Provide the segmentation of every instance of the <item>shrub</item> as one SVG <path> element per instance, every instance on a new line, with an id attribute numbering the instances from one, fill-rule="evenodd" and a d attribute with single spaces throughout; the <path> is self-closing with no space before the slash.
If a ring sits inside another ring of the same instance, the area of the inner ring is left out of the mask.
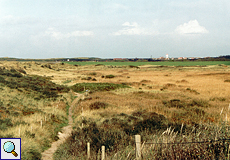
<path id="1" fill-rule="evenodd" d="M 112 75 L 106 75 L 105 78 L 114 78 L 116 76 Z"/>
<path id="2" fill-rule="evenodd" d="M 85 77 L 80 80 L 91 80 L 93 78 L 91 77 Z"/>
<path id="3" fill-rule="evenodd" d="M 71 89 L 75 92 L 81 92 L 85 90 L 96 91 L 107 91 L 114 90 L 120 88 L 128 88 L 130 87 L 124 84 L 120 84 L 108 83 L 78 83 L 71 87 Z"/>
<path id="4" fill-rule="evenodd" d="M 195 90 L 188 88 L 185 90 L 192 92 L 190 93 L 198 94 L 196 95 L 201 94 Z"/>
<path id="5" fill-rule="evenodd" d="M 26 137 L 31 138 L 35 138 L 35 133 L 31 133 L 31 132 L 26 130 L 25 133 Z"/>
<path id="6" fill-rule="evenodd" d="M 192 100 L 192 102 L 188 105 L 193 106 L 204 107 L 208 107 L 211 105 L 208 103 L 209 102 L 201 99 L 194 99 L 196 100 Z"/>
<path id="7" fill-rule="evenodd" d="M 30 148 L 30 149 L 25 150 L 25 152 L 22 152 L 22 159 L 27 160 L 40 160 L 42 157 L 41 153 L 34 148 Z"/>
<path id="8" fill-rule="evenodd" d="M 2 83 L 5 85 L 6 85 L 12 89 L 17 89 L 21 92 L 23 87 L 25 91 L 34 92 L 32 93 L 37 92 L 37 93 L 39 96 L 33 96 L 39 99 L 44 98 L 54 98 L 58 97 L 58 93 L 61 92 L 68 92 L 69 90 L 69 88 L 65 86 L 56 84 L 51 81 L 50 82 L 50 78 L 38 76 L 30 76 L 26 75 L 24 76 L 20 73 L 15 70 L 16 69 L 6 70 L 0 69 L 0 83 Z"/>
<path id="9" fill-rule="evenodd" d="M 89 107 L 91 110 L 96 109 L 102 109 L 100 108 L 105 109 L 108 105 L 109 104 L 102 102 L 95 102 L 91 104 L 90 105 Z"/>
<path id="10" fill-rule="evenodd" d="M 166 106 L 170 108 L 174 108 L 172 107 L 177 108 L 185 108 L 186 104 L 179 99 L 173 99 L 169 101 L 163 100 L 162 103 Z"/>
<path id="11" fill-rule="evenodd" d="M 30 108 L 24 107 L 22 110 L 22 112 L 24 116 L 27 115 L 34 114 L 36 112 L 43 112 L 39 109 L 35 108 Z"/>
<path id="12" fill-rule="evenodd" d="M 9 127 L 12 127 L 13 126 L 13 122 L 12 124 L 11 119 L 7 118 L 5 119 L 0 119 L 0 130 L 5 130 Z"/>
<path id="13" fill-rule="evenodd" d="M 89 73 L 89 75 L 96 76 L 98 74 L 95 72 L 91 72 L 93 73 Z"/>
<path id="14" fill-rule="evenodd" d="M 27 74 L 26 71 L 20 68 L 21 69 L 18 69 L 19 72 L 25 74 Z"/>
<path id="15" fill-rule="evenodd" d="M 1 76 L 0 77 L 0 83 L 4 83 L 5 82 L 5 78 Z"/>

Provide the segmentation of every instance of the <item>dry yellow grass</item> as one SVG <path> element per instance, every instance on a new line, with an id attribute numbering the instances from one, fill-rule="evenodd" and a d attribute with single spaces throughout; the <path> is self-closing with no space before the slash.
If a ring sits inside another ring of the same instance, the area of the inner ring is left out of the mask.
<path id="1" fill-rule="evenodd" d="M 169 67 L 141 66 L 139 69 L 123 67 L 111 68 L 107 66 L 74 66 L 66 64 L 56 63 L 32 62 L 0 62 L 0 67 L 23 69 L 30 75 L 37 75 L 50 77 L 53 82 L 70 86 L 75 84 L 84 82 L 97 83 L 102 83 L 106 82 L 111 83 L 124 83 L 129 84 L 132 88 L 119 89 L 114 91 L 104 92 L 97 92 L 89 95 L 93 99 L 80 102 L 74 113 L 74 122 L 77 126 L 81 126 L 80 122 L 84 119 L 91 119 L 101 124 L 104 120 L 121 113 L 130 114 L 135 111 L 140 110 L 144 110 L 161 114 L 175 122 L 188 123 L 192 121 L 197 123 L 202 122 L 212 122 L 219 123 L 220 119 L 229 121 L 230 86 L 230 82 L 223 82 L 230 79 L 230 67 L 217 66 L 199 67 Z M 1 96 L 4 101 L 5 105 L 15 103 L 11 100 L 15 97 L 19 98 L 24 106 L 33 107 L 35 106 L 47 114 L 37 113 L 21 117 L 3 117 L 12 119 L 12 123 L 20 121 L 30 124 L 26 125 L 21 124 L 11 128 L 3 133 L 2 135 L 10 134 L 18 138 L 20 129 L 20 136 L 22 139 L 22 149 L 26 151 L 26 142 L 41 152 L 41 142 L 48 141 L 52 141 L 48 137 L 53 134 L 50 130 L 50 124 L 46 124 L 45 119 L 49 122 L 50 118 L 48 115 L 53 114 L 66 117 L 65 103 L 58 100 L 54 102 L 46 101 L 36 101 L 31 98 L 26 98 L 20 93 L 5 87 L 1 92 Z M 161 102 L 170 100 L 172 99 L 179 99 L 185 102 L 189 102 L 193 100 L 200 100 L 207 101 L 211 105 L 207 108 L 203 107 L 195 107 L 206 113 L 202 116 L 198 115 L 190 115 L 186 109 L 174 108 L 167 107 Z M 104 109 L 94 110 L 90 110 L 89 105 L 95 102 L 100 102 L 107 103 L 108 107 Z M 62 94 L 70 105 L 72 99 L 70 93 Z M 29 131 L 36 134 L 35 138 L 29 138 L 25 131 Z M 115 75 L 115 78 L 108 79 L 101 76 L 110 75 Z M 88 77 L 95 78 L 97 81 L 85 80 L 81 80 Z M 14 106 L 17 110 L 21 109 L 20 103 Z M 44 127 L 41 128 L 40 120 L 43 120 Z M 51 69 L 43 66 L 50 65 Z"/>
<path id="2" fill-rule="evenodd" d="M 120 89 L 106 93 L 94 93 L 92 96 L 94 100 L 81 102 L 80 107 L 76 109 L 76 115 L 79 115 L 82 107 L 84 108 L 84 117 L 93 117 L 98 120 L 104 112 L 108 114 L 114 114 L 123 112 L 129 114 L 135 110 L 144 109 L 162 114 L 169 118 L 172 117 L 175 112 L 180 112 L 180 109 L 171 108 L 167 108 L 162 105 L 162 100 L 179 99 L 200 99 L 208 101 L 212 106 L 209 108 L 203 108 L 204 111 L 209 114 L 212 118 L 220 113 L 221 110 L 228 114 L 228 108 L 230 101 L 230 83 L 224 81 L 230 78 L 230 68 L 221 66 L 195 67 L 170 67 L 140 66 L 140 69 L 121 67 L 111 68 L 107 66 L 75 66 L 66 64 L 62 65 L 61 63 L 25 62 L 1 62 L 0 65 L 9 68 L 22 68 L 29 74 L 50 77 L 53 82 L 70 86 L 79 83 L 85 82 L 96 83 L 100 82 L 101 83 L 127 83 L 133 88 L 129 89 Z M 111 105 L 106 110 L 90 111 L 87 107 L 95 101 L 103 101 Z M 138 91 L 142 91 L 148 94 L 145 95 L 155 95 L 152 97 L 140 97 L 144 95 L 134 96 Z M 108 79 L 101 76 L 110 74 L 115 75 L 115 78 Z M 88 77 L 95 78 L 96 81 L 81 80 L 83 79 Z M 53 112 L 52 107 L 48 107 L 45 111 L 50 113 Z M 50 65 L 51 69 L 44 67 L 46 64 Z M 75 121 L 79 120 L 78 116 Z M 65 113 L 60 113 L 58 114 L 62 115 Z M 43 104 L 39 104 L 41 107 Z"/>

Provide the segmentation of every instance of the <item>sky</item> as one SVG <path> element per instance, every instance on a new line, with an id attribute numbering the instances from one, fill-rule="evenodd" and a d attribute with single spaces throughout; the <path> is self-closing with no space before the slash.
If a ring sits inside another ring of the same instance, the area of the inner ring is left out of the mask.
<path id="1" fill-rule="evenodd" d="M 129 0 L 28 0 L 0 0 L 0 57 L 31 58 L 63 58 L 86 57 L 111 58 L 138 58 L 163 57 L 167 54 L 171 57 L 200 57 L 230 55 L 230 0 Z"/>

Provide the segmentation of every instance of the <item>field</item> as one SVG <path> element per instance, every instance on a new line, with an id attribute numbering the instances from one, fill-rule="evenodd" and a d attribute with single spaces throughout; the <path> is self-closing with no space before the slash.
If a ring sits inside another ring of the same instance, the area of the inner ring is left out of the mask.
<path id="1" fill-rule="evenodd" d="M 91 61 L 87 62 L 66 62 L 67 64 L 78 65 L 96 65 L 100 64 L 104 65 L 121 66 L 127 66 L 129 65 L 134 66 L 151 65 L 171 66 L 199 66 L 216 65 L 230 65 L 230 61 L 164 61 L 146 62 L 94 62 Z"/>
<path id="2" fill-rule="evenodd" d="M 27 152 L 28 148 L 24 143 L 22 147 L 24 159 L 34 159 L 32 155 L 37 154 L 38 160 L 41 152 L 50 147 L 52 141 L 56 140 L 57 134 L 61 129 L 54 129 L 58 126 L 62 127 L 67 124 L 67 114 L 68 107 L 75 97 L 73 97 L 72 91 L 84 94 L 87 98 L 79 103 L 74 110 L 73 118 L 74 122 L 72 135 L 58 149 L 54 155 L 54 159 L 86 159 L 86 143 L 90 141 L 92 150 L 91 154 L 93 159 L 98 159 L 99 156 L 98 151 L 102 145 L 106 146 L 108 160 L 115 157 L 119 159 L 134 159 L 135 152 L 133 152 L 134 144 L 134 135 L 139 134 L 143 137 L 142 141 L 146 143 L 155 142 L 175 142 L 206 141 L 228 139 L 230 135 L 228 127 L 229 119 L 230 89 L 230 71 L 229 62 L 169 62 L 165 63 L 155 62 L 140 62 L 124 63 L 118 62 L 56 63 L 30 62 L 0 62 L 0 67 L 10 71 L 21 71 L 24 78 L 38 76 L 38 80 L 57 88 L 63 88 L 60 90 L 53 91 L 38 93 L 33 87 L 29 90 L 22 87 L 21 81 L 15 79 L 7 74 L 7 83 L 1 83 L 1 121 L 7 124 L 8 122 L 10 127 L 1 126 L 0 136 L 5 137 L 21 137 L 23 142 L 29 141 L 37 150 L 28 149 L 32 152 Z M 193 153 L 200 153 L 196 159 L 213 159 L 217 158 L 222 159 L 228 157 L 228 142 L 214 143 L 212 147 L 195 144 L 190 146 L 177 147 L 162 147 L 143 145 L 143 159 L 161 158 L 182 159 L 186 157 L 192 158 Z M 10 82 L 12 80 L 17 82 L 19 87 L 14 88 Z M 46 118 L 46 122 L 42 128 L 40 122 Z M 168 153 L 164 150 L 168 148 Z"/>

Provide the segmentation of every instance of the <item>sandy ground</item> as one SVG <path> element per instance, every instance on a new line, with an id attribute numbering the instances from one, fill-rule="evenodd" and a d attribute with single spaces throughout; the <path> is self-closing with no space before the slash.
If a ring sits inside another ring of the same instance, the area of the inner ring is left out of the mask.
<path id="1" fill-rule="evenodd" d="M 84 95 L 76 93 L 74 94 L 77 96 L 78 96 L 72 103 L 69 109 L 69 116 L 68 114 L 69 125 L 65 127 L 63 127 L 62 132 L 63 133 L 59 132 L 58 138 L 59 136 L 59 140 L 54 142 L 51 144 L 51 148 L 50 148 L 42 153 L 42 160 L 51 160 L 53 159 L 53 155 L 60 145 L 65 142 L 65 141 L 71 134 L 72 130 L 73 118 L 72 120 L 73 111 L 74 107 L 78 107 L 76 106 L 80 99 L 84 99 Z"/>

